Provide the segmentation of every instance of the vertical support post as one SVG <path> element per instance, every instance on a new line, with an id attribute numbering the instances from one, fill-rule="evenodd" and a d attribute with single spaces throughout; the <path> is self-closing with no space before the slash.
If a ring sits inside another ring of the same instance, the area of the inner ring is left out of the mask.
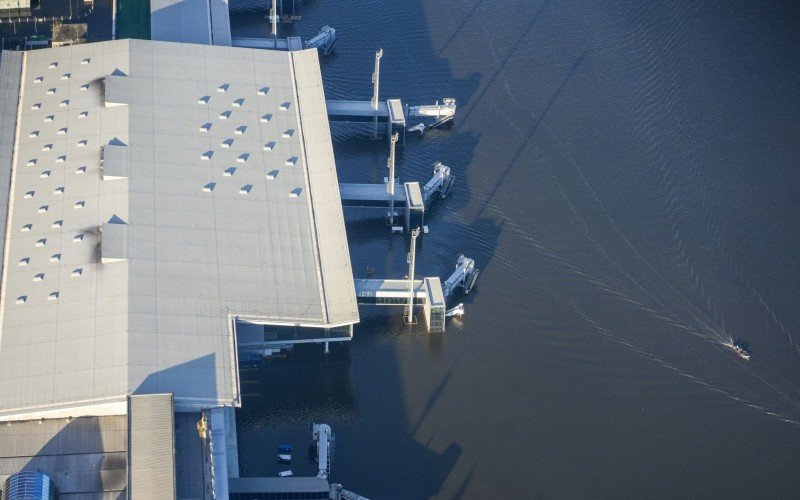
<path id="1" fill-rule="evenodd" d="M 273 38 L 274 48 L 277 49 L 277 0 L 272 0 L 272 3 L 270 12 L 271 30 L 271 34 Z"/>
<path id="2" fill-rule="evenodd" d="M 411 231 L 411 237 L 410 250 L 408 255 L 409 271 L 409 295 L 408 304 L 406 308 L 406 316 L 405 320 L 407 324 L 411 324 L 415 323 L 413 314 L 414 300 L 414 294 L 415 254 L 416 241 L 421 229 L 417 227 Z"/>
<path id="3" fill-rule="evenodd" d="M 394 217 L 395 213 L 394 204 L 396 181 L 395 183 L 395 149 L 398 138 L 398 134 L 395 132 L 390 139 L 390 154 L 387 161 L 387 165 L 389 172 L 387 188 L 387 192 L 389 196 L 389 208 L 390 206 L 388 217 L 389 225 L 394 225 Z"/>
<path id="4" fill-rule="evenodd" d="M 378 115 L 379 93 L 379 84 L 380 60 L 383 54 L 383 50 L 382 48 L 375 52 L 375 66 L 372 78 L 374 86 L 373 95 L 371 104 L 374 112 L 373 135 L 373 139 L 376 139 L 378 135 Z"/>
<path id="5" fill-rule="evenodd" d="M 325 343 L 325 354 L 329 354 L 330 352 L 329 347 L 329 343 L 327 340 Z"/>

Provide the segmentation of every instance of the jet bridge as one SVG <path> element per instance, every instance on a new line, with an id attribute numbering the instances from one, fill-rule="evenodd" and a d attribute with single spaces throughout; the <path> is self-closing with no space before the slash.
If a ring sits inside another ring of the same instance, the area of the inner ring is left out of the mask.
<path id="1" fill-rule="evenodd" d="M 455 178 L 452 174 L 450 168 L 440 162 L 436 162 L 433 166 L 433 176 L 422 188 L 418 182 L 405 182 L 400 190 L 400 184 L 396 182 L 394 190 L 387 189 L 389 178 L 385 178 L 383 183 L 362 184 L 356 183 L 340 183 L 340 198 L 344 207 L 374 208 L 402 210 L 406 230 L 416 226 L 423 226 L 425 212 L 433 201 L 438 198 L 445 198 L 451 191 Z"/>

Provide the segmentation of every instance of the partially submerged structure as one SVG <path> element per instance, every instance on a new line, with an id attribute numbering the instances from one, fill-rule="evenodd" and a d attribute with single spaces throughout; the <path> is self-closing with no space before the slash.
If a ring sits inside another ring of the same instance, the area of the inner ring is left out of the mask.
<path id="1" fill-rule="evenodd" d="M 348 340 L 359 318 L 316 51 L 280 52 L 132 40 L 124 40 L 20 53 L 6 53 L 2 60 L 2 125 L 0 147 L 2 229 L 5 235 L 0 312 L 0 419 L 109 414 L 124 414 L 127 394 L 173 393 L 178 411 L 239 404 L 236 327 L 239 321 L 312 329 L 311 339 Z"/>

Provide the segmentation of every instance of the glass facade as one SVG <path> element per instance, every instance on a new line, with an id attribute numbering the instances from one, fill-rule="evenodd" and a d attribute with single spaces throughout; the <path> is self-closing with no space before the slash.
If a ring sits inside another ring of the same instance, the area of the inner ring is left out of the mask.
<path id="1" fill-rule="evenodd" d="M 30 471 L 23 471 L 12 475 L 7 478 L 4 484 L 2 492 L 2 500 L 53 500 L 56 498 L 55 487 L 51 479 L 46 475 L 40 472 Z"/>
<path id="2" fill-rule="evenodd" d="M 321 500 L 329 498 L 329 492 L 325 491 L 326 492 L 283 492 L 279 493 L 275 492 L 253 493 L 230 493 L 229 496 L 230 500 L 281 500 L 298 499 Z"/>
<path id="3" fill-rule="evenodd" d="M 430 308 L 428 320 L 428 327 L 429 331 L 434 332 L 443 332 L 445 329 L 445 306 L 434 306 Z"/>

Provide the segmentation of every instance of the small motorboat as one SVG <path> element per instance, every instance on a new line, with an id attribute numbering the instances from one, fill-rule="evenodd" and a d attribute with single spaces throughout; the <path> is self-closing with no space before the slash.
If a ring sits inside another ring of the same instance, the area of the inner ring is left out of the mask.
<path id="1" fill-rule="evenodd" d="M 292 457 L 292 446 L 287 444 L 282 444 L 278 446 L 277 459 L 279 463 L 291 463 Z"/>
<path id="2" fill-rule="evenodd" d="M 749 361 L 751 356 L 750 353 L 744 345 L 740 342 L 735 342 L 731 341 L 728 345 L 738 356 L 744 359 Z"/>

